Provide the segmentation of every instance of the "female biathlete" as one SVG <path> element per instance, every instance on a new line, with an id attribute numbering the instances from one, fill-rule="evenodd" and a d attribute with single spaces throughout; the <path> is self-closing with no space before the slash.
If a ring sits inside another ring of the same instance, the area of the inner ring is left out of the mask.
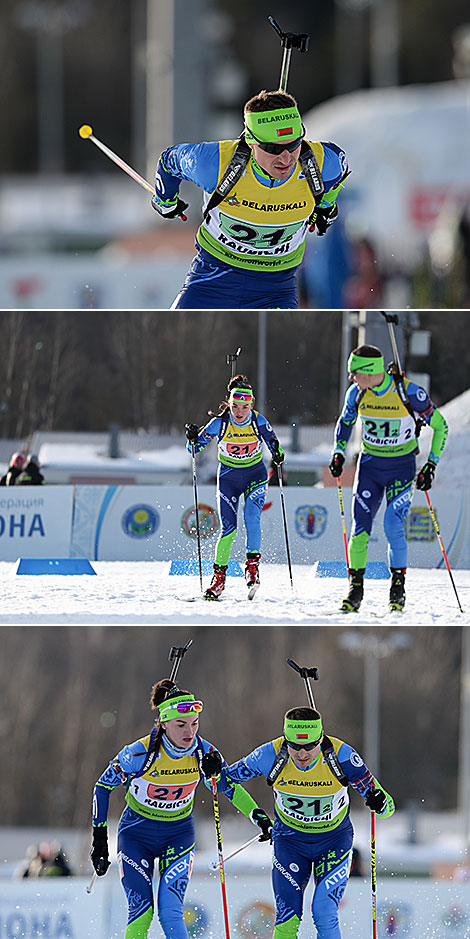
<path id="1" fill-rule="evenodd" d="M 368 807 L 382 817 L 388 817 L 394 813 L 394 801 L 371 774 L 361 757 L 350 745 L 335 737 L 327 738 L 323 731 L 321 715 L 311 707 L 294 707 L 284 715 L 284 735 L 258 747 L 247 756 L 227 768 L 223 767 L 222 757 L 216 766 L 218 753 L 212 754 L 214 768 L 222 773 L 216 785 L 222 791 L 228 790 L 237 781 L 264 775 L 272 787 L 275 801 L 275 820 L 272 832 L 273 843 L 272 880 L 276 906 L 276 919 L 273 939 L 296 939 L 303 911 L 303 895 L 312 874 L 315 884 L 312 903 L 312 913 L 318 939 L 341 939 L 338 917 L 338 908 L 348 880 L 351 853 L 354 831 L 349 815 L 348 784 L 363 797 Z"/>
<path id="2" fill-rule="evenodd" d="M 189 450 L 193 444 L 197 453 L 216 437 L 218 441 L 217 505 L 222 528 L 217 544 L 212 580 L 204 595 L 205 599 L 217 600 L 224 588 L 227 569 L 232 545 L 236 535 L 239 497 L 244 494 L 244 518 L 246 530 L 246 554 L 245 577 L 248 588 L 248 595 L 251 600 L 259 584 L 259 567 L 261 543 L 261 515 L 266 497 L 268 473 L 263 461 L 262 440 L 266 443 L 275 464 L 282 464 L 285 455 L 277 437 L 267 419 L 253 408 L 255 400 L 252 387 L 245 376 L 239 374 L 231 379 L 227 387 L 228 393 L 217 414 L 209 412 L 212 419 L 200 432 L 196 424 L 185 424 Z"/>
<path id="3" fill-rule="evenodd" d="M 154 904 L 152 882 L 155 860 L 159 858 L 158 916 L 166 939 L 189 939 L 183 916 L 183 902 L 192 867 L 195 841 L 192 812 L 195 790 L 200 778 L 208 778 L 214 773 L 212 745 L 198 735 L 199 715 L 204 705 L 190 693 L 177 688 L 170 679 L 163 679 L 153 686 L 150 699 L 152 707 L 158 711 L 156 726 L 150 734 L 124 747 L 95 784 L 93 803 L 93 835 L 91 859 L 98 877 L 104 875 L 110 865 L 107 836 L 107 816 L 110 792 L 122 783 L 126 786 L 126 806 L 120 820 L 118 831 L 118 860 L 121 879 L 128 903 L 128 921 L 124 939 L 146 939 L 153 916 Z M 235 806 L 261 829 L 260 840 L 269 840 L 272 823 L 242 786 L 235 784 L 227 787 L 225 793 Z M 217 750 L 218 766 L 223 762 Z"/>

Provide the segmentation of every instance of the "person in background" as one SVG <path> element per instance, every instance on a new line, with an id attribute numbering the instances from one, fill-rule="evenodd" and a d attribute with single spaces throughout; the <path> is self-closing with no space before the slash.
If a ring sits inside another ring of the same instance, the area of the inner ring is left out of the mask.
<path id="1" fill-rule="evenodd" d="M 26 464 L 17 479 L 16 485 L 44 485 L 44 477 L 39 468 L 40 467 L 39 460 L 36 454 L 32 453 L 27 456 Z"/>
<path id="2" fill-rule="evenodd" d="M 5 475 L 0 478 L 0 486 L 11 486 L 16 484 L 17 480 L 25 465 L 25 456 L 20 452 L 16 452 L 11 456 L 7 472 Z"/>

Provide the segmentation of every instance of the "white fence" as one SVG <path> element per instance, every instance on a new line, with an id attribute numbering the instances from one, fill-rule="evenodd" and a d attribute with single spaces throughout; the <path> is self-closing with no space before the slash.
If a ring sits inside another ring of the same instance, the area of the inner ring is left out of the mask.
<path id="1" fill-rule="evenodd" d="M 97 939 L 115 939 L 124 935 L 126 920 L 125 897 L 118 879 L 110 874 L 96 882 L 91 896 L 84 892 L 89 881 L 79 878 L 58 878 L 0 882 L 0 939 L 64 939 Z M 470 883 L 403 878 L 378 879 L 377 894 L 378 939 L 406 939 L 468 939 L 470 932 Z M 261 936 L 270 936 L 274 910 L 269 871 L 262 873 L 226 873 L 230 923 L 232 939 L 257 939 Z M 199 874 L 194 872 L 187 890 L 184 915 L 190 939 L 213 939 L 224 934 L 219 881 L 215 874 Z M 355 939 L 371 935 L 371 896 L 368 881 L 357 878 L 349 882 L 340 909 L 340 920 L 343 939 Z M 307 889 L 304 905 L 304 916 L 299 932 L 299 939 L 305 939 L 313 935 L 310 909 L 312 886 Z M 156 915 L 149 932 L 149 939 L 163 936 Z"/>
<path id="2" fill-rule="evenodd" d="M 191 486 L 95 486 L 60 486 L 4 490 L 0 500 L 0 560 L 14 560 L 19 557 L 86 557 L 92 560 L 163 560 L 197 558 L 193 490 Z M 299 564 L 312 564 L 319 560 L 343 560 L 343 542 L 336 488 L 293 487 L 284 489 L 292 562 Z M 431 496 L 451 565 L 455 568 L 470 568 L 470 494 L 462 489 L 453 493 L 437 490 Z M 416 492 L 407 522 L 410 566 L 421 568 L 443 567 L 442 555 L 423 493 Z M 263 560 L 281 564 L 285 559 L 285 545 L 279 488 L 270 487 L 262 518 L 263 538 Z M 200 486 L 198 492 L 203 558 L 212 559 L 220 525 L 216 507 L 214 486 Z M 383 507 L 377 517 L 370 542 L 369 559 L 385 561 L 387 547 L 382 525 Z M 244 534 L 239 509 L 239 528 L 232 557 L 244 558 Z M 349 529 L 351 490 L 346 488 L 343 492 Z"/>

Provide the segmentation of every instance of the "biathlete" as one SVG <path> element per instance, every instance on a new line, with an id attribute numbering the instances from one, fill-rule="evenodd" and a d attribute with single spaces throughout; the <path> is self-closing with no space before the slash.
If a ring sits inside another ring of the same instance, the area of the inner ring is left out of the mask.
<path id="1" fill-rule="evenodd" d="M 246 530 L 246 553 L 245 578 L 251 600 L 259 585 L 259 565 L 261 554 L 261 515 L 266 498 L 268 474 L 263 459 L 262 442 L 266 443 L 275 464 L 282 464 L 285 454 L 273 429 L 265 417 L 253 409 L 255 399 L 252 387 L 245 375 L 237 375 L 232 378 L 227 387 L 228 394 L 220 406 L 218 413 L 209 412 L 213 419 L 200 430 L 196 424 L 185 425 L 189 451 L 193 445 L 197 453 L 217 437 L 218 443 L 217 506 L 222 528 L 216 548 L 212 580 L 204 595 L 205 599 L 217 600 L 224 589 L 227 569 L 233 542 L 236 535 L 239 497 L 244 494 L 244 518 Z"/>
<path id="2" fill-rule="evenodd" d="M 180 144 L 166 149 L 158 160 L 153 206 L 163 218 L 171 219 L 182 215 L 188 205 L 177 196 L 181 180 L 189 180 L 204 190 L 203 218 L 196 236 L 197 253 L 173 308 L 262 308 L 291 309 L 297 307 L 296 271 L 302 260 L 307 232 L 316 230 L 322 236 L 337 217 L 337 196 L 349 172 L 345 152 L 334 143 L 305 141 L 305 131 L 295 99 L 283 91 L 262 91 L 244 105 L 244 132 L 238 140 Z"/>
<path id="3" fill-rule="evenodd" d="M 405 533 L 405 522 L 411 502 L 413 483 L 416 477 L 416 488 L 425 491 L 431 488 L 437 466 L 445 445 L 448 429 L 446 421 L 423 388 L 398 374 L 394 365 L 386 372 L 382 352 L 376 346 L 362 345 L 353 350 L 348 361 L 349 378 L 353 383 L 346 393 L 343 409 L 335 429 L 335 445 L 329 468 L 334 478 L 342 474 L 347 443 L 359 415 L 362 425 L 362 447 L 355 476 L 352 507 L 353 525 L 349 545 L 349 591 L 340 608 L 344 613 L 358 610 L 363 598 L 363 583 L 367 558 L 368 543 L 374 519 L 384 495 L 387 503 L 384 518 L 384 529 L 389 544 L 388 557 L 391 574 L 389 609 L 401 611 L 405 604 L 405 580 L 407 564 L 407 543 Z M 428 459 L 416 476 L 416 459 L 420 426 L 426 422 L 434 430 Z"/>
<path id="4" fill-rule="evenodd" d="M 283 735 L 258 747 L 247 756 L 224 769 L 222 757 L 215 766 L 216 755 L 212 754 L 212 767 L 220 774 L 217 784 L 218 790 L 227 791 L 235 783 L 264 775 L 274 791 L 275 819 L 272 831 L 273 846 L 272 881 L 276 907 L 276 917 L 273 939 L 296 939 L 303 911 L 303 895 L 312 874 L 315 884 L 312 903 L 312 915 L 319 939 L 340 939 L 338 908 L 348 880 L 354 831 L 350 818 L 348 785 L 360 794 L 369 808 L 384 818 L 392 815 L 395 809 L 393 799 L 372 775 L 359 754 L 348 744 L 336 737 L 329 738 L 324 734 L 321 715 L 311 707 L 295 707 L 285 714 Z"/>
<path id="5" fill-rule="evenodd" d="M 194 858 L 195 834 L 192 812 L 195 790 L 200 778 L 207 779 L 211 776 L 212 761 L 211 744 L 198 735 L 199 716 L 204 706 L 191 693 L 179 689 L 170 679 L 164 679 L 153 685 L 150 702 L 158 712 L 157 724 L 150 734 L 124 747 L 95 784 L 93 803 L 93 842 L 90 856 L 97 875 L 103 876 L 109 867 L 107 831 L 107 816 L 110 792 L 123 783 L 126 788 L 126 806 L 120 820 L 118 831 L 118 860 L 121 879 L 128 903 L 128 921 L 124 939 L 146 939 L 153 916 L 154 906 L 152 881 L 155 861 L 159 858 L 158 916 L 166 939 L 189 939 L 183 916 L 183 904 Z M 261 828 L 260 840 L 269 840 L 273 823 L 241 785 L 235 783 L 224 790 L 233 805 Z M 218 765 L 224 762 L 218 753 Z"/>

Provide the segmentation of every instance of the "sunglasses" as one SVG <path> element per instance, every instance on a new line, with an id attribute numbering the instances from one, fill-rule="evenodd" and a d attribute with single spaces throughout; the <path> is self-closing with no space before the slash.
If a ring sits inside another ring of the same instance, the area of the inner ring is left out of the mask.
<path id="1" fill-rule="evenodd" d="M 199 701 L 193 701 L 191 702 L 181 702 L 175 705 L 177 711 L 182 714 L 186 714 L 192 712 L 200 713 L 203 709 L 203 702 Z"/>
<path id="2" fill-rule="evenodd" d="M 308 743 L 295 743 L 287 740 L 288 747 L 296 751 L 305 750 L 309 751 L 315 748 L 321 741 L 323 737 L 320 737 L 317 741 Z"/>
<path id="3" fill-rule="evenodd" d="M 242 394 L 244 393 L 234 392 L 232 395 L 232 401 L 238 401 L 246 403 L 250 403 L 253 399 L 253 395 L 250 393 Z"/>
<path id="4" fill-rule="evenodd" d="M 257 144 L 261 150 L 270 154 L 277 155 L 281 154 L 285 149 L 289 152 L 294 152 L 301 144 L 303 138 L 298 138 L 288 143 L 279 144 L 277 143 L 265 143 L 257 142 Z"/>

